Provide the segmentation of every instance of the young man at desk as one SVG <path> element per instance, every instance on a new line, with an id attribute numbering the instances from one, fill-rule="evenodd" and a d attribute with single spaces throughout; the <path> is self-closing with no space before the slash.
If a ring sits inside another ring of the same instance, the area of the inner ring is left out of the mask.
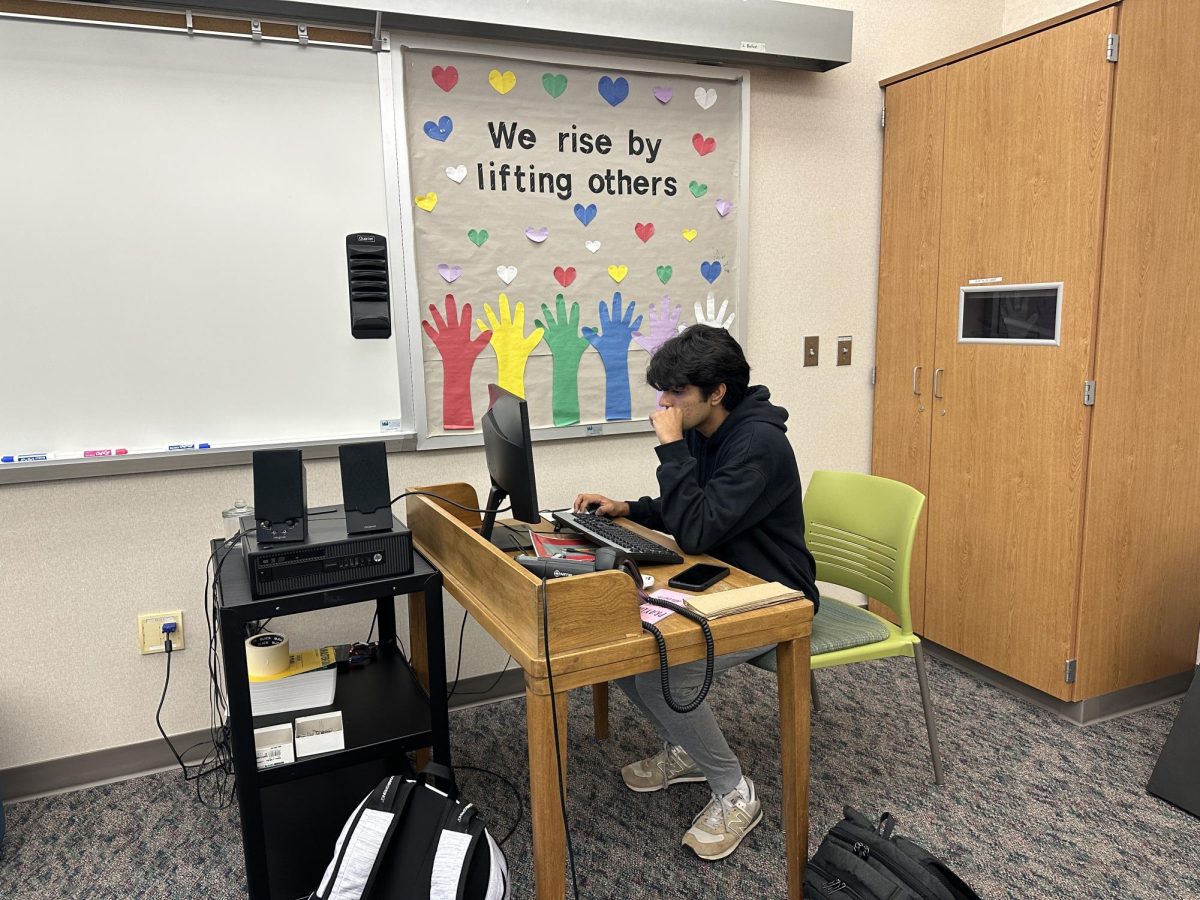
<path id="1" fill-rule="evenodd" d="M 770 403 L 768 388 L 749 385 L 750 368 L 739 344 L 723 329 L 697 324 L 664 343 L 650 359 L 646 381 L 661 393 L 660 408 L 649 416 L 657 436 L 659 497 L 620 502 L 595 493 L 581 493 L 574 501 L 575 512 L 590 510 L 611 517 L 627 517 L 645 526 L 671 533 L 685 553 L 710 555 L 768 581 L 778 581 L 818 602 L 814 561 L 805 544 L 801 486 L 794 452 L 785 434 L 788 411 Z M 658 754 L 623 767 L 622 777 L 631 790 L 649 793 L 679 782 L 708 782 L 713 797 L 695 819 L 681 841 L 703 859 L 716 860 L 730 855 L 763 817 L 752 779 L 744 775 L 707 701 L 688 714 L 673 711 L 664 698 L 658 670 L 618 680 L 618 684 L 650 721 L 665 744 Z M 704 678 L 703 660 L 670 668 L 672 691 L 677 697 L 694 693 Z M 765 647 L 723 655 L 716 660 L 716 673 L 765 653 Z"/>

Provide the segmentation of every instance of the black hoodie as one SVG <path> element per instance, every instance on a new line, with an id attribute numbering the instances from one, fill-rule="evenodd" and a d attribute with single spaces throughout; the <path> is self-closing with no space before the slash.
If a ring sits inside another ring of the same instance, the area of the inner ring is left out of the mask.
<path id="1" fill-rule="evenodd" d="M 639 524 L 671 533 L 686 554 L 708 554 L 759 577 L 800 590 L 817 605 L 820 597 L 815 582 L 815 562 L 805 543 L 801 485 L 795 455 L 785 434 L 788 411 L 769 402 L 770 394 L 765 386 L 750 386 L 742 401 L 708 439 L 694 429 L 686 431 L 683 440 L 657 446 L 660 497 L 630 501 L 630 518 Z"/>

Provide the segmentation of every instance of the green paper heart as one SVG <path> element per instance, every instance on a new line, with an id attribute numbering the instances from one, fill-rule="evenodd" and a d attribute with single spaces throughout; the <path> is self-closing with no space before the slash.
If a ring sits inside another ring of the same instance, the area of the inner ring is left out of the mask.
<path id="1" fill-rule="evenodd" d="M 480 248 L 489 238 L 489 234 L 487 230 L 480 229 L 480 230 L 472 229 L 468 231 L 467 235 L 470 241 Z"/>
<path id="2" fill-rule="evenodd" d="M 673 272 L 673 267 L 669 266 L 658 266 L 656 269 L 657 276 L 661 283 L 665 285 L 671 279 Z"/>
<path id="3" fill-rule="evenodd" d="M 567 85 L 568 81 L 567 75 L 559 74 L 545 73 L 542 77 L 542 83 L 545 90 L 551 97 L 556 99 L 562 95 Z"/>
<path id="4" fill-rule="evenodd" d="M 707 184 L 703 184 L 694 180 L 689 183 L 689 189 L 695 198 L 699 198 L 705 195 L 708 189 Z"/>

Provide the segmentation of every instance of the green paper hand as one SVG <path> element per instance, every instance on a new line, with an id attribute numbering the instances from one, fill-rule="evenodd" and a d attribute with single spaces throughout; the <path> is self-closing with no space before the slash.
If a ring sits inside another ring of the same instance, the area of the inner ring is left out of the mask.
<path id="1" fill-rule="evenodd" d="M 490 305 L 484 304 L 484 311 L 492 331 L 491 345 L 497 357 L 498 381 L 500 387 L 523 398 L 525 394 L 524 373 L 528 357 L 541 340 L 544 332 L 542 328 L 535 329 L 527 338 L 524 334 L 524 304 L 517 301 L 511 315 L 507 295 L 502 293 L 498 296 L 500 316 L 498 320 Z M 477 325 L 481 332 L 489 329 L 477 318 Z"/>
<path id="2" fill-rule="evenodd" d="M 580 421 L 580 414 L 577 377 L 581 358 L 590 343 L 579 332 L 580 308 L 578 302 L 573 302 L 568 317 L 564 297 L 561 293 L 556 296 L 556 317 L 552 315 L 546 304 L 542 304 L 543 319 L 535 320 L 535 324 L 545 332 L 545 340 L 551 350 L 553 362 L 553 419 L 556 426 L 576 424 Z"/>

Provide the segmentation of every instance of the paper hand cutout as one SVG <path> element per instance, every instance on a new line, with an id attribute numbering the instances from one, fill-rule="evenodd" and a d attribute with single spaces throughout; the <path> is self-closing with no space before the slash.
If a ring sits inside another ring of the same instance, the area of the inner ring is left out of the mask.
<path id="1" fill-rule="evenodd" d="M 617 420 L 631 419 L 631 402 L 628 367 L 628 348 L 634 332 L 640 328 L 642 316 L 631 322 L 635 308 L 635 301 L 630 301 L 622 316 L 622 297 L 620 291 L 613 294 L 612 315 L 604 301 L 599 304 L 601 331 L 588 327 L 582 329 L 583 336 L 599 352 L 606 373 L 606 419 L 610 421 Z"/>
<path id="2" fill-rule="evenodd" d="M 734 320 L 736 313 L 730 313 L 726 319 L 726 313 L 729 303 L 728 299 L 723 301 L 718 311 L 715 311 L 715 296 L 710 291 L 707 295 L 707 307 L 705 311 L 700 302 L 695 303 L 694 310 L 696 319 L 695 324 L 701 324 L 728 329 Z M 683 331 L 688 327 L 688 323 L 680 323 L 678 331 Z"/>
<path id="3" fill-rule="evenodd" d="M 682 315 L 682 307 L 679 303 L 672 306 L 668 295 L 664 295 L 657 311 L 654 304 L 650 304 L 649 334 L 635 333 L 634 337 L 641 348 L 652 354 L 667 340 L 672 337 L 680 330 L 680 322 Z"/>
<path id="4" fill-rule="evenodd" d="M 470 336 L 471 324 L 471 304 L 465 303 L 459 318 L 454 295 L 448 293 L 445 297 L 446 319 L 432 303 L 429 308 L 436 329 L 427 321 L 422 321 L 423 330 L 440 351 L 443 365 L 443 424 L 445 429 L 473 429 L 475 425 L 472 406 L 470 381 L 472 369 L 479 354 L 488 344 L 492 336 L 491 331 L 483 330 L 473 341 Z"/>
<path id="5" fill-rule="evenodd" d="M 556 296 L 556 316 L 552 316 L 546 304 L 541 305 L 543 318 L 535 320 L 535 324 L 544 330 L 544 338 L 551 350 L 553 363 L 553 381 L 552 398 L 553 418 L 555 426 L 577 424 L 580 420 L 580 412 L 578 390 L 578 370 L 582 355 L 589 345 L 589 341 L 579 334 L 580 308 L 578 302 L 572 302 L 568 317 L 564 297 L 561 293 Z"/>
<path id="6" fill-rule="evenodd" d="M 498 383 L 500 387 L 523 398 L 525 394 L 524 375 L 528 357 L 541 340 L 544 332 L 543 328 L 536 328 L 527 338 L 524 333 L 524 304 L 517 301 L 511 315 L 507 295 L 501 292 L 498 297 L 500 316 L 498 320 L 490 305 L 484 304 L 484 311 L 491 328 L 491 344 L 496 355 L 498 371 Z M 481 331 L 486 330 L 483 321 L 477 319 L 476 323 Z"/>

